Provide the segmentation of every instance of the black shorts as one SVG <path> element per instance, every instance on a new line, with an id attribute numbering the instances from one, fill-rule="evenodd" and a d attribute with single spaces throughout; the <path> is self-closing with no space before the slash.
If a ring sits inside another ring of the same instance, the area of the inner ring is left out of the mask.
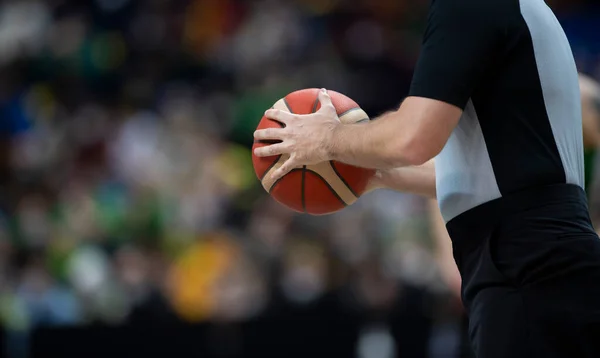
<path id="1" fill-rule="evenodd" d="M 581 188 L 570 185 L 558 185 L 527 191 L 484 204 L 459 216 L 448 223 L 447 227 L 453 242 L 454 255 L 463 280 L 462 297 L 469 316 L 469 336 L 477 358 L 559 358 L 600 357 L 600 241 L 591 224 L 585 193 Z"/>

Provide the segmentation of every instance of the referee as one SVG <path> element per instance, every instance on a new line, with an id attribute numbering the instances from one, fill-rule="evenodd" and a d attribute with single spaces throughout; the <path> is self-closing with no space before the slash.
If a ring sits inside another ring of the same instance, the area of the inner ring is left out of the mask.
<path id="1" fill-rule="evenodd" d="M 321 109 L 317 113 L 300 116 L 276 110 L 267 110 L 267 116 L 284 124 L 284 128 L 271 128 L 255 132 L 255 139 L 279 142 L 256 150 L 258 156 L 289 155 L 289 159 L 272 174 L 276 179 L 296 167 L 331 160 L 380 169 L 373 185 L 436 197 L 453 244 L 454 257 L 462 277 L 462 299 L 469 315 L 469 335 L 477 358 L 600 357 L 600 243 L 591 223 L 585 194 L 581 104 L 577 70 L 567 38 L 553 13 L 543 0 L 432 0 L 421 54 L 416 67 L 410 93 L 398 110 L 390 112 L 369 123 L 341 125 L 326 90 L 320 92 Z"/>

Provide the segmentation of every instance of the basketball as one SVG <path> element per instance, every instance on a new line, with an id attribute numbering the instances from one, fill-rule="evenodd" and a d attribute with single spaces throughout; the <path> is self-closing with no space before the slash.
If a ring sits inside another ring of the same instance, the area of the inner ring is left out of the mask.
<path id="1" fill-rule="evenodd" d="M 279 180 L 274 183 L 268 174 L 277 169 L 288 159 L 290 155 L 284 155 L 269 157 L 258 157 L 253 154 L 252 158 L 255 171 L 264 188 L 276 201 L 297 212 L 315 215 L 323 215 L 336 212 L 354 203 L 364 192 L 370 178 L 375 174 L 374 170 L 360 168 L 335 161 L 323 162 L 318 164 L 299 167 L 294 169 Z M 319 89 L 304 89 L 289 94 L 275 103 L 273 108 L 297 114 L 308 114 L 316 112 L 320 107 L 318 96 Z M 368 116 L 355 101 L 344 95 L 334 91 L 328 90 L 330 96 L 341 122 L 345 124 L 351 124 L 370 120 Z M 273 128 L 282 127 L 282 124 L 263 116 L 257 129 Z M 267 141 L 254 141 L 253 149 L 271 144 Z"/>

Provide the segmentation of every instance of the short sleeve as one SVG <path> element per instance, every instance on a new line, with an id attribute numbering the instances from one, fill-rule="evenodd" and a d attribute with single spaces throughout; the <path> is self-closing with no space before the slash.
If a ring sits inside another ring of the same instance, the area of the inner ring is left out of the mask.
<path id="1" fill-rule="evenodd" d="M 415 70 L 410 90 L 410 96 L 424 97 L 442 101 L 464 109 L 475 88 L 483 76 L 491 67 L 501 51 L 504 31 L 501 25 L 502 12 L 498 12 L 494 7 L 495 0 L 433 0 L 428 17 L 426 30 L 424 35 L 422 49 Z"/>

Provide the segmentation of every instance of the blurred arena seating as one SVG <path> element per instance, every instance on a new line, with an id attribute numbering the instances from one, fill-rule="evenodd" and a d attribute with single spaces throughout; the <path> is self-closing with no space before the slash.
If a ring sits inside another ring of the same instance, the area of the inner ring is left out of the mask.
<path id="1" fill-rule="evenodd" d="M 277 0 L 245 1 L 220 0 L 21 0 L 0 3 L 0 273 L 0 349 L 11 357 L 199 356 L 204 357 L 466 357 L 460 304 L 443 282 L 433 252 L 424 200 L 400 193 L 371 193 L 340 214 L 315 218 L 293 214 L 269 199 L 254 176 L 249 156 L 253 130 L 266 108 L 291 90 L 322 86 L 346 93 L 373 116 L 398 105 L 407 92 L 426 16 L 427 0 Z M 600 9 L 590 1 L 551 1 L 570 38 L 581 71 L 600 78 Z"/>

